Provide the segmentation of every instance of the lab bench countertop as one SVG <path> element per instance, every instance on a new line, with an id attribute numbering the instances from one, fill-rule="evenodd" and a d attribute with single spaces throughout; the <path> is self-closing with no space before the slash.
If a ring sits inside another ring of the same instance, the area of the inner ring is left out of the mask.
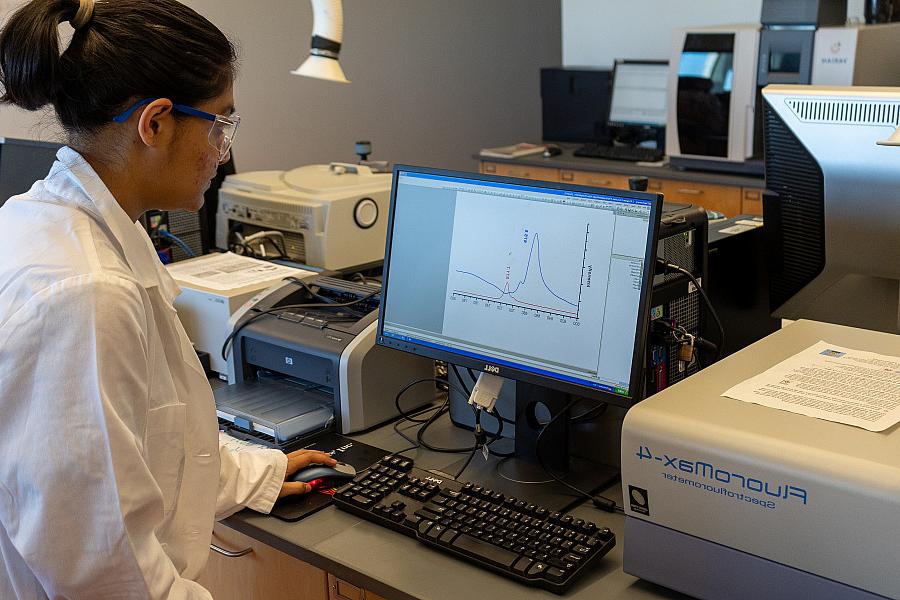
<path id="1" fill-rule="evenodd" d="M 628 176 L 644 176 L 655 178 L 737 187 L 757 188 L 761 189 L 765 187 L 765 179 L 761 177 L 692 169 L 688 170 L 679 169 L 667 163 L 641 163 L 628 161 L 599 159 L 574 156 L 573 152 L 579 145 L 558 144 L 562 150 L 561 154 L 553 157 L 545 158 L 540 153 L 517 158 L 504 158 L 488 157 L 475 154 L 471 157 L 480 162 L 492 162 L 567 170 L 617 174 Z"/>
<path id="2" fill-rule="evenodd" d="M 393 600 L 458 600 L 462 598 L 559 598 L 554 594 L 537 588 L 530 588 L 426 546 L 412 539 L 329 506 L 297 522 L 286 522 L 273 517 L 245 510 L 225 520 L 224 524 L 244 534 L 349 582 Z M 624 516 L 600 511 L 583 503 L 569 513 L 611 528 L 617 537 L 617 545 L 611 552 L 594 563 L 562 598 L 577 600 L 687 598 L 680 594 L 626 574 L 622 569 L 622 553 Z M 405 453 L 421 468 L 455 472 L 466 455 L 439 454 L 419 449 Z M 410 446 L 389 425 L 352 438 L 392 452 Z M 428 432 L 439 440 L 435 443 L 464 444 L 471 441 L 471 432 L 454 428 L 445 417 Z M 621 504 L 621 490 L 618 485 L 606 492 Z M 491 481 L 477 481 L 489 486 Z"/>

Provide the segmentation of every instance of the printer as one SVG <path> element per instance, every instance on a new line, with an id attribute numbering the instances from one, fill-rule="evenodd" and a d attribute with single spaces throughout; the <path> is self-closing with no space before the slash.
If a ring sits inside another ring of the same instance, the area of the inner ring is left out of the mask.
<path id="1" fill-rule="evenodd" d="M 231 346 L 233 371 L 230 375 L 232 385 L 215 390 L 218 417 L 223 425 L 282 447 L 289 446 L 292 440 L 332 427 L 343 434 L 366 430 L 398 416 L 396 397 L 403 391 L 399 403 L 405 413 L 435 401 L 434 361 L 375 344 L 381 288 L 379 284 L 347 281 L 322 274 L 287 281 L 259 294 L 237 313 Z M 408 388 L 409 384 L 419 380 L 426 380 Z"/>
<path id="2" fill-rule="evenodd" d="M 900 353 L 900 336 L 818 322 L 800 320 L 632 407 L 624 421 L 622 435 L 622 483 L 626 518 L 622 567 L 630 574 L 699 598 L 751 599 L 826 598 L 859 599 L 900 598 L 897 541 L 900 537 L 900 426 L 876 432 L 720 396 L 723 392 L 823 340 L 835 345 L 894 356 Z"/>
<path id="3" fill-rule="evenodd" d="M 220 189 L 216 220 L 216 246 L 223 249 L 229 249 L 237 232 L 246 238 L 256 233 L 274 231 L 283 233 L 285 250 L 291 260 L 306 265 L 336 270 L 368 265 L 383 260 L 390 189 L 392 178 L 390 173 L 376 173 L 369 166 L 341 163 L 332 163 L 328 165 L 309 165 L 286 171 L 263 171 L 240 173 L 227 176 Z"/>

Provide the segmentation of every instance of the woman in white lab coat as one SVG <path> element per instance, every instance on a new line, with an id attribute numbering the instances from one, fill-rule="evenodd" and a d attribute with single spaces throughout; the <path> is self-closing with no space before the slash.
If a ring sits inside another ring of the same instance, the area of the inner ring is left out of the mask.
<path id="1" fill-rule="evenodd" d="M 179 289 L 161 265 L 147 236 L 135 221 L 147 208 L 198 210 L 219 162 L 226 159 L 239 119 L 233 113 L 234 48 L 224 35 L 206 19 L 174 0 L 32 0 L 15 13 L 0 32 L 0 67 L 4 102 L 33 111 L 51 103 L 69 139 L 47 177 L 0 208 L 0 598 L 209 598 L 209 593 L 193 581 L 206 563 L 214 518 L 226 516 L 245 506 L 267 513 L 279 495 L 307 492 L 306 483 L 285 483 L 285 476 L 312 462 L 335 462 L 318 451 L 291 454 L 230 446 L 219 434 L 210 386 L 171 304 Z M 67 21 L 75 28 L 69 47 L 60 49 L 58 25 Z"/>

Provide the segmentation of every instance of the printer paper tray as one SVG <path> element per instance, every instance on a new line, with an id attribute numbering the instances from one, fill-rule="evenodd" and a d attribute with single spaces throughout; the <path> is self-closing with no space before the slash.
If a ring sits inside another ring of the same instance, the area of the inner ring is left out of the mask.
<path id="1" fill-rule="evenodd" d="M 238 383 L 216 389 L 214 393 L 218 418 L 233 424 L 236 429 L 270 436 L 279 444 L 295 438 L 326 430 L 334 421 L 333 397 L 324 391 L 305 389 L 295 383 L 276 381 Z"/>

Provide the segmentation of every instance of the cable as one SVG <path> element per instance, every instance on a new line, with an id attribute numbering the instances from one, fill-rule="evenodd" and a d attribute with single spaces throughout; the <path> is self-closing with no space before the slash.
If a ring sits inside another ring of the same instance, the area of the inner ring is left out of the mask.
<path id="1" fill-rule="evenodd" d="M 475 411 L 475 446 L 462 466 L 452 479 L 457 480 L 469 465 L 480 448 L 484 448 L 487 440 L 487 436 L 481 426 L 481 421 L 480 423 L 482 409 L 479 407 L 474 409 Z"/>
<path id="2" fill-rule="evenodd" d="M 448 363 L 451 368 L 456 376 L 458 380 L 460 385 L 465 391 L 465 398 L 467 399 L 471 397 L 471 391 L 468 386 L 464 382 L 456 364 Z M 471 369 L 466 369 L 469 371 L 471 379 L 473 383 L 477 383 L 477 378 L 472 375 Z"/>
<path id="3" fill-rule="evenodd" d="M 540 450 L 540 446 L 545 432 L 562 416 L 567 414 L 570 409 L 579 401 L 579 398 L 571 398 L 564 408 L 551 418 L 544 426 L 539 433 L 535 441 L 535 454 L 542 469 L 556 481 L 566 487 L 582 496 L 590 499 L 596 508 L 609 512 L 615 512 L 617 503 L 613 500 L 601 495 L 595 495 L 569 483 L 550 469 L 545 462 Z"/>
<path id="4" fill-rule="evenodd" d="M 196 255 L 188 245 L 182 240 L 178 237 L 171 233 L 167 230 L 163 229 L 157 229 L 156 232 L 159 236 L 170 240 L 180 247 L 182 251 L 183 251 L 191 258 L 196 257 Z"/>
<path id="5" fill-rule="evenodd" d="M 423 413 L 434 409 L 434 407 L 428 407 L 417 412 L 413 413 L 409 413 L 403 410 L 400 406 L 400 398 L 410 389 L 416 385 L 427 382 L 434 382 L 444 384 L 449 384 L 445 381 L 437 378 L 421 378 L 413 381 L 405 385 L 395 396 L 395 406 L 400 417 L 405 420 L 415 423 L 425 423 L 428 419 L 414 419 L 413 417 Z M 448 403 L 446 398 L 442 407 Z"/>
<path id="6" fill-rule="evenodd" d="M 233 228 L 229 232 L 229 239 L 234 238 L 237 242 L 228 242 L 229 250 L 238 254 L 267 261 L 276 260 L 289 260 L 291 259 L 286 250 L 283 233 L 277 230 L 261 231 L 257 232 L 246 237 L 239 231 Z M 278 253 L 278 256 L 268 256 L 265 252 L 265 242 L 269 242 L 275 249 Z M 250 244 L 253 242 L 259 242 L 261 252 L 257 252 Z M 280 239 L 281 244 L 278 243 L 277 239 Z"/>
<path id="7" fill-rule="evenodd" d="M 324 303 L 311 303 L 286 305 L 258 312 L 249 318 L 240 323 L 226 338 L 223 344 L 221 353 L 223 360 L 228 360 L 228 350 L 232 342 L 243 328 L 260 318 L 264 316 L 302 308 L 321 308 L 326 307 L 331 308 L 352 306 L 365 301 L 381 293 L 380 290 L 369 294 L 351 302 L 326 304 Z"/>
<path id="8" fill-rule="evenodd" d="M 590 409 L 579 415 L 570 418 L 569 422 L 575 424 L 580 423 L 589 422 L 605 414 L 609 407 L 608 403 L 603 403 Z"/>
<path id="9" fill-rule="evenodd" d="M 672 270 L 683 274 L 689 277 L 692 282 L 700 293 L 718 329 L 720 338 L 716 356 L 716 360 L 720 360 L 723 356 L 725 351 L 725 330 L 706 292 L 692 273 L 688 270 L 680 266 L 657 257 L 658 264 L 662 265 L 665 269 Z"/>

